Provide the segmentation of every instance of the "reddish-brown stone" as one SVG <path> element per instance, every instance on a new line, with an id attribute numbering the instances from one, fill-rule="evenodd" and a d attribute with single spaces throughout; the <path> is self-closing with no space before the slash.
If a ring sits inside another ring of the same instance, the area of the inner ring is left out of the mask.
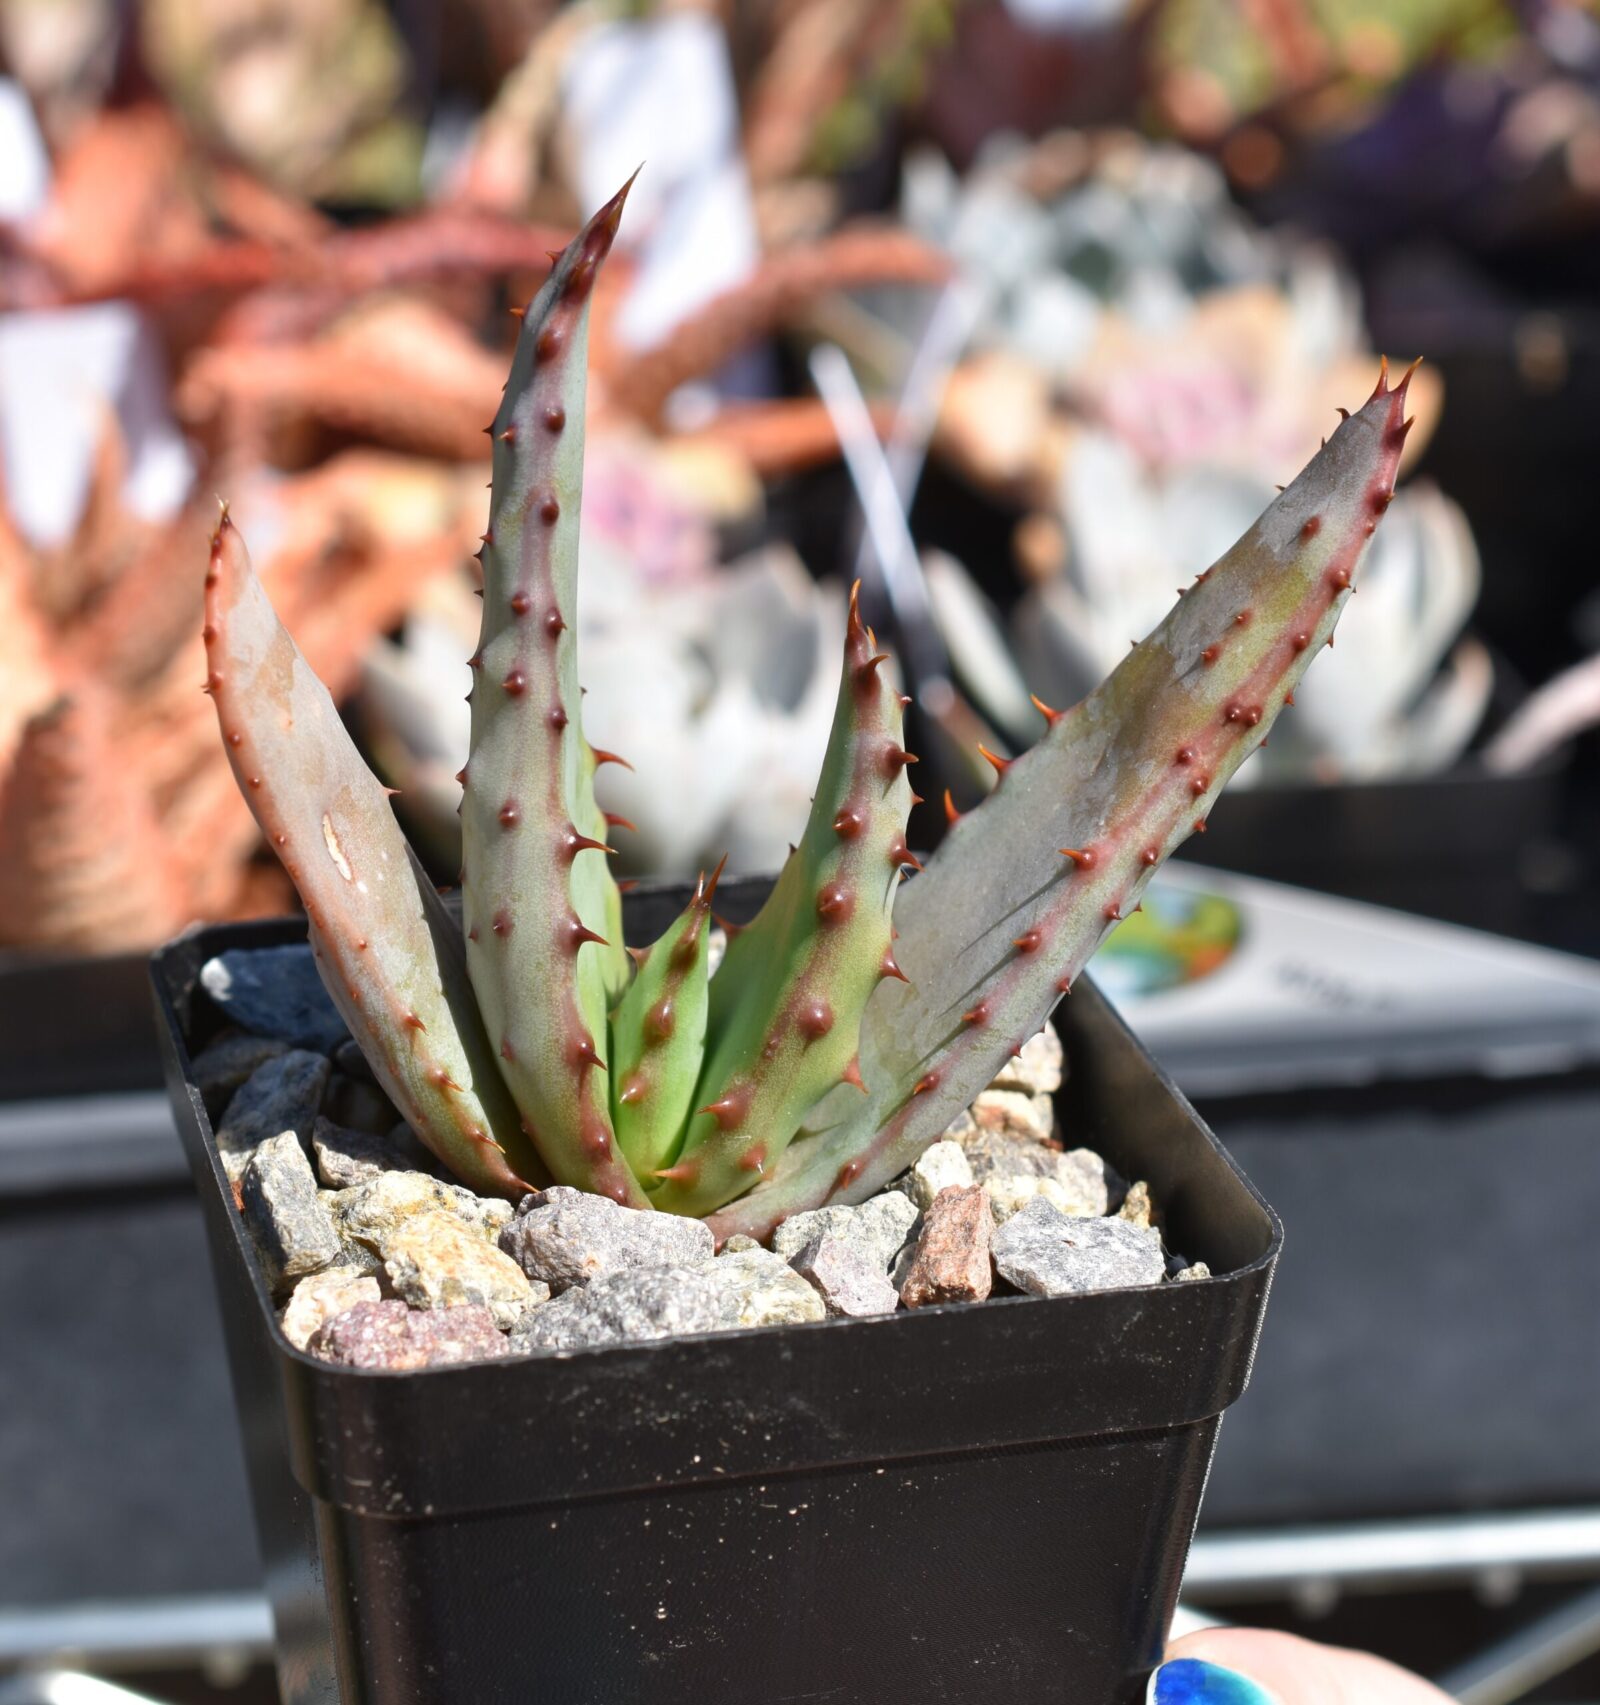
<path id="1" fill-rule="evenodd" d="M 943 1303 L 982 1301 L 989 1296 L 992 1283 L 990 1251 L 992 1216 L 986 1191 L 980 1186 L 950 1186 L 939 1192 L 926 1212 L 920 1237 L 900 1288 L 901 1301 L 910 1308 Z"/>

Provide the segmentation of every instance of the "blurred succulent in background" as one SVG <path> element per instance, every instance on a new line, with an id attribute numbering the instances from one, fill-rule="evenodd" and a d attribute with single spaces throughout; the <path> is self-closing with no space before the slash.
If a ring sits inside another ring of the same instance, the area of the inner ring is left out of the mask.
<path id="1" fill-rule="evenodd" d="M 63 546 L 32 547 L 0 517 L 0 920 L 0 947 L 109 952 L 148 944 L 191 920 L 280 910 L 286 893 L 270 866 L 255 866 L 259 837 L 217 750 L 209 710 L 196 685 L 204 674 L 196 590 L 172 566 L 199 547 L 216 513 L 210 492 L 197 492 L 170 521 L 150 522 L 128 513 L 112 478 L 118 443 L 111 436 L 81 521 Z M 301 641 L 335 691 L 349 692 L 368 642 L 394 624 L 428 577 L 452 569 L 471 545 L 477 482 L 398 457 L 353 450 L 291 480 L 240 479 L 241 509 L 252 514 L 275 598 L 298 613 Z"/>
<path id="2" fill-rule="evenodd" d="M 834 665 L 845 629 L 843 591 L 818 587 L 789 548 L 772 544 L 728 565 L 719 564 L 713 516 L 759 500 L 741 463 L 722 454 L 673 453 L 631 433 L 592 437 L 585 480 L 581 560 L 584 595 L 577 622 L 584 662 L 585 722 L 598 745 L 629 753 L 634 768 L 608 767 L 596 784 L 601 802 L 629 825 L 616 836 L 622 870 L 688 876 L 725 854 L 733 870 L 755 872 L 777 868 L 803 826 L 834 708 Z M 463 661 L 475 641 L 481 609 L 464 577 L 436 581 L 407 618 L 402 638 L 372 647 L 364 669 L 360 728 L 381 771 L 401 790 L 400 812 L 437 869 L 453 872 L 459 862 L 458 773 L 468 757 L 470 672 Z"/>
<path id="3" fill-rule="evenodd" d="M 964 183 L 938 158 L 920 155 L 908 167 L 903 211 L 916 230 L 948 246 L 982 301 L 972 352 L 952 376 L 936 448 L 971 480 L 1030 510 L 1016 537 L 1024 590 L 1012 613 L 1011 632 L 1027 685 L 1051 702 L 1073 702 L 1103 676 L 1182 584 L 1231 540 L 1336 423 L 1338 402 L 1369 368 L 1354 287 L 1328 252 L 1259 233 L 1230 202 L 1220 172 L 1197 156 L 1124 137 L 1056 136 L 1033 148 L 997 143 Z M 1433 772 L 1454 762 L 1480 726 L 1493 682 L 1488 654 L 1462 631 L 1476 600 L 1480 572 L 1470 532 L 1458 508 L 1428 484 L 1414 481 L 1398 495 L 1337 649 L 1307 685 L 1295 723 L 1252 768 L 1259 777 L 1372 777 Z M 1412 385 L 1418 420 L 1403 465 L 1413 463 L 1438 414 L 1440 387 L 1425 368 Z M 956 594 L 934 595 L 953 621 Z"/>

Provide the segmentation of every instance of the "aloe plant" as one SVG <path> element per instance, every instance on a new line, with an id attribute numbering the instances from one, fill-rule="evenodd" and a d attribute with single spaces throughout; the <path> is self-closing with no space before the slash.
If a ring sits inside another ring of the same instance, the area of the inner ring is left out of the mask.
<path id="1" fill-rule="evenodd" d="M 584 739 L 575 640 L 587 325 L 593 282 L 618 227 L 625 189 L 564 250 L 527 311 L 493 436 L 494 460 L 468 766 L 462 773 L 463 921 L 457 928 L 404 841 L 381 785 L 366 771 L 324 691 L 274 614 L 227 513 L 216 530 L 207 579 L 208 684 L 239 785 L 299 889 L 324 981 L 395 1105 L 436 1155 L 477 1190 L 514 1196 L 551 1179 L 640 1207 L 708 1217 L 717 1234 L 762 1234 L 800 1208 L 862 1200 L 910 1164 L 1036 1029 L 1164 859 L 1203 821 L 1228 777 L 1261 741 L 1340 615 L 1365 547 L 1390 499 L 1405 432 L 1406 378 L 1378 388 L 1232 550 L 1199 579 L 1093 695 L 1066 713 L 1039 706 L 1048 726 L 982 805 L 958 821 L 922 874 L 904 839 L 912 794 L 899 693 L 852 600 L 833 727 L 808 823 L 763 908 L 709 975 L 711 876 L 658 942 L 628 951 L 593 775 L 616 757 Z"/>

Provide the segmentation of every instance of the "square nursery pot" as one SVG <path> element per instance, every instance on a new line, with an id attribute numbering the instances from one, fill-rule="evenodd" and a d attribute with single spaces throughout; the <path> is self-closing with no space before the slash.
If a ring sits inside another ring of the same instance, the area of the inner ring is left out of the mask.
<path id="1" fill-rule="evenodd" d="M 1019 1298 L 861 1320 L 774 1327 L 403 1374 L 350 1371 L 297 1352 L 279 1332 L 262 1268 L 230 1197 L 189 1059 L 220 1021 L 196 983 L 202 964 L 221 949 L 302 940 L 302 922 L 200 930 L 158 953 L 153 971 L 170 1092 L 204 1206 L 276 1626 L 280 1682 L 287 1705 L 474 1701 L 474 1705 L 744 1705 L 764 1699 L 825 1699 L 838 1705 L 1136 1704 L 1160 1652 L 1178 1592 L 1221 1415 L 1245 1387 L 1281 1236 L 1279 1224 L 1188 1105 L 1087 982 L 1058 1013 L 1069 1067 L 1059 1102 L 1063 1128 L 1129 1176 L 1149 1180 L 1174 1246 L 1218 1275 L 1208 1280 L 1047 1300 Z M 686 891 L 662 887 L 628 896 L 630 936 L 648 939 L 676 915 Z M 743 882 L 718 891 L 732 918 L 750 914 L 767 884 Z"/>

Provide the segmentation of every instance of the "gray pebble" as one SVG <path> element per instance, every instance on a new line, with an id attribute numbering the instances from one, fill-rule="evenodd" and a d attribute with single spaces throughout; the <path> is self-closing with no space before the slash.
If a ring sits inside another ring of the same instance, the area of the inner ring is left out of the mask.
<path id="1" fill-rule="evenodd" d="M 235 1031 L 218 1038 L 193 1059 L 191 1071 L 213 1123 L 226 1107 L 233 1094 L 263 1064 L 287 1051 L 287 1045 L 275 1039 Z"/>
<path id="2" fill-rule="evenodd" d="M 397 1111 L 384 1093 L 374 1085 L 336 1072 L 331 1076 L 324 1098 L 323 1111 L 334 1123 L 352 1129 L 380 1135 L 390 1130 L 399 1118 Z"/>
<path id="3" fill-rule="evenodd" d="M 289 1282 L 328 1267 L 339 1259 L 343 1246 L 330 1214 L 319 1195 L 309 1162 L 294 1132 L 286 1131 L 257 1143 L 243 1168 L 240 1205 L 254 1235 L 274 1290 L 282 1289 Z"/>
<path id="4" fill-rule="evenodd" d="M 790 1266 L 818 1292 L 830 1315 L 860 1317 L 891 1313 L 898 1307 L 899 1296 L 870 1247 L 837 1232 L 823 1230 L 790 1259 Z"/>
<path id="5" fill-rule="evenodd" d="M 576 1349 L 719 1330 L 724 1326 L 725 1305 L 721 1289 L 701 1276 L 702 1269 L 670 1267 L 616 1269 L 583 1285 L 575 1285 L 526 1316 L 523 1328 L 513 1335 L 513 1348 L 523 1351 Z"/>
<path id="6" fill-rule="evenodd" d="M 411 1161 L 403 1156 L 387 1136 L 375 1135 L 366 1130 L 350 1129 L 319 1116 L 314 1123 L 311 1140 L 318 1175 L 323 1185 L 332 1190 L 346 1189 L 365 1183 L 385 1172 L 412 1169 Z"/>
<path id="7" fill-rule="evenodd" d="M 1071 1219 L 1042 1199 L 1031 1200 L 994 1232 L 992 1251 L 995 1268 L 1011 1285 L 1029 1294 L 1046 1297 L 1158 1283 L 1165 1277 L 1165 1260 L 1157 1233 L 1120 1219 Z"/>
<path id="8" fill-rule="evenodd" d="M 209 960 L 200 971 L 200 983 L 231 1021 L 256 1034 L 278 1038 L 293 1046 L 330 1054 L 350 1033 L 322 984 L 309 944 L 295 944 L 263 949 L 231 949 Z"/>
<path id="9" fill-rule="evenodd" d="M 987 1136 L 966 1147 L 974 1181 L 994 1186 L 990 1193 L 998 1198 L 1001 1184 L 1024 1178 L 1048 1179 L 1055 1188 L 1047 1194 L 1065 1212 L 1094 1216 L 1103 1215 L 1122 1199 L 1126 1188 L 1121 1178 L 1096 1152 L 1083 1148 L 1065 1151 L 1012 1138 Z"/>
<path id="10" fill-rule="evenodd" d="M 797 1323 L 823 1319 L 826 1308 L 816 1291 L 779 1256 L 758 1246 L 725 1252 L 706 1270 L 722 1292 L 726 1312 L 725 1325 L 730 1328 Z"/>
<path id="11" fill-rule="evenodd" d="M 359 1045 L 352 1037 L 347 1037 L 332 1052 L 332 1058 L 335 1068 L 346 1076 L 375 1085 L 378 1080 Z"/>
<path id="12" fill-rule="evenodd" d="M 254 1148 L 265 1139 L 291 1129 L 303 1146 L 308 1144 L 331 1070 L 330 1062 L 321 1054 L 293 1048 L 261 1064 L 233 1095 L 216 1130 L 217 1145 L 230 1182 L 237 1183 Z"/>
<path id="13" fill-rule="evenodd" d="M 824 1303 L 806 1282 L 770 1253 L 756 1249 L 717 1259 L 703 1266 L 617 1269 L 582 1286 L 574 1286 L 550 1302 L 529 1312 L 511 1342 L 521 1351 L 570 1350 L 754 1326 L 824 1318 Z"/>
<path id="14" fill-rule="evenodd" d="M 523 1198 L 513 1219 L 500 1234 L 500 1246 L 531 1279 L 544 1280 L 558 1296 L 570 1288 L 588 1285 L 603 1277 L 628 1269 L 697 1266 L 711 1261 L 716 1250 L 713 1235 L 702 1222 L 682 1216 L 622 1207 L 609 1199 L 568 1187 L 556 1186 Z"/>
<path id="15" fill-rule="evenodd" d="M 917 1218 L 917 1206 L 904 1194 L 893 1189 L 858 1206 L 836 1205 L 794 1214 L 777 1227 L 771 1239 L 772 1251 L 789 1261 L 824 1231 L 862 1245 L 880 1272 L 886 1273 L 905 1243 Z"/>

